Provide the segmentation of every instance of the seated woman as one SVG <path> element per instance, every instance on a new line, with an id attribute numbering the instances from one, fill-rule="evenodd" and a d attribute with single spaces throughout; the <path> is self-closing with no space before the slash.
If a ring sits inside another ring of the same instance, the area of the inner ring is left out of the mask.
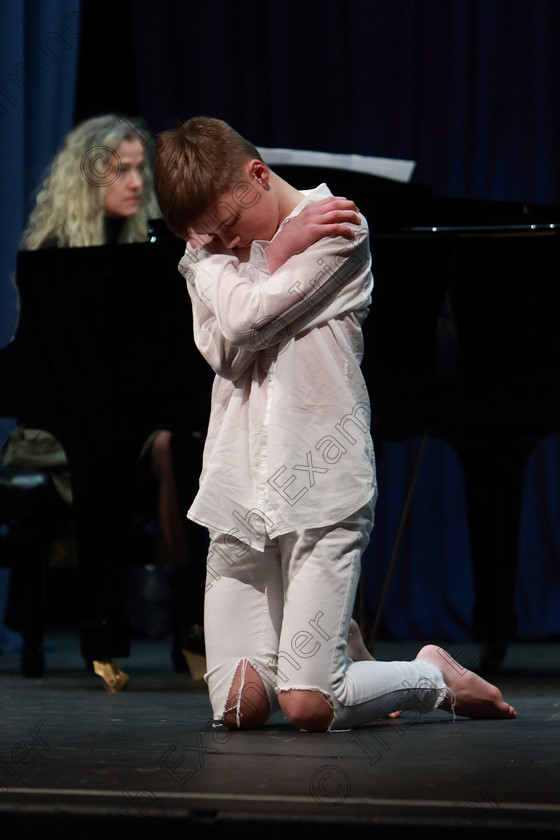
<path id="1" fill-rule="evenodd" d="M 92 118 L 75 127 L 65 138 L 61 148 L 52 161 L 41 184 L 21 242 L 21 249 L 73 248 L 148 241 L 148 220 L 160 215 L 153 187 L 152 164 L 152 138 L 141 121 L 110 114 Z M 189 603 L 180 620 L 175 618 L 174 663 L 178 668 L 182 649 L 193 648 L 203 655 L 203 646 L 196 629 L 202 622 L 203 570 L 197 575 L 195 562 L 190 562 L 188 541 L 185 531 L 186 520 L 183 514 L 191 500 L 178 501 L 174 471 L 171 433 L 161 429 L 146 442 L 143 454 L 150 450 L 149 464 L 160 485 L 159 516 L 165 544 L 173 566 L 171 588 L 177 610 Z M 19 424 L 10 435 L 2 451 L 2 462 L 18 467 L 47 469 L 59 493 L 68 505 L 72 505 L 72 491 L 65 452 L 55 437 L 46 431 Z M 129 679 L 114 660 L 94 660 L 94 671 L 101 676 L 107 689 L 113 691 L 124 688 Z"/>

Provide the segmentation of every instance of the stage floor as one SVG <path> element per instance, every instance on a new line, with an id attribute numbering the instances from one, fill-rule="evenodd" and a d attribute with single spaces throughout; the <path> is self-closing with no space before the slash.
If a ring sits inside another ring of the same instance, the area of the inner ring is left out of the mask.
<path id="1" fill-rule="evenodd" d="M 134 831 L 134 840 L 146 837 L 226 838 L 239 831 L 246 838 L 266 834 L 267 840 L 303 830 L 318 832 L 321 837 L 365 838 L 364 831 L 375 831 L 375 837 L 423 837 L 484 835 L 491 837 L 560 832 L 560 642 L 513 644 L 495 681 L 519 713 L 516 721 L 455 719 L 438 711 L 418 721 L 404 718 L 346 732 L 321 734 L 298 732 L 279 714 L 261 731 L 235 732 L 211 729 L 211 712 L 204 684 L 171 670 L 169 642 L 134 640 L 131 659 L 122 662 L 132 679 L 128 690 L 118 695 L 104 692 L 100 679 L 86 671 L 79 654 L 77 634 L 67 630 L 47 633 L 47 664 L 44 678 L 32 681 L 19 676 L 19 655 L 0 656 L 0 835 L 3 840 L 30 835 L 52 838 L 120 837 Z M 410 659 L 418 651 L 419 643 L 379 643 L 375 653 L 379 659 Z M 479 661 L 477 646 L 454 644 L 448 649 L 466 664 Z"/>

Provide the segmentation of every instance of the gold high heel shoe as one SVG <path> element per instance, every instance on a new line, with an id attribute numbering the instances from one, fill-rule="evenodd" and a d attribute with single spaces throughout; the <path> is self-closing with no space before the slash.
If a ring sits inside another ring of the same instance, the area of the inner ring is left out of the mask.
<path id="1" fill-rule="evenodd" d="M 94 659 L 93 664 L 94 672 L 102 678 L 105 688 L 112 693 L 124 690 L 127 686 L 129 682 L 129 675 L 120 669 L 119 665 L 115 660 L 107 661 L 95 661 Z"/>

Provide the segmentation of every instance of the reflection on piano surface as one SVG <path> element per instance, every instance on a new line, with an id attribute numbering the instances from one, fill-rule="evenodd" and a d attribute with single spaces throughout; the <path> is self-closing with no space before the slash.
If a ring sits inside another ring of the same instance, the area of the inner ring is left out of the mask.
<path id="1" fill-rule="evenodd" d="M 394 182 L 357 173 L 311 167 L 276 166 L 277 172 L 302 190 L 326 180 L 333 193 L 352 196 L 371 225 L 375 300 L 364 326 L 366 348 L 363 366 L 372 399 L 374 443 L 427 433 L 451 441 L 460 456 L 465 476 L 475 588 L 474 637 L 491 645 L 488 664 L 499 661 L 504 643 L 515 631 L 513 602 L 522 483 L 527 455 L 540 436 L 560 430 L 559 378 L 560 339 L 555 320 L 560 296 L 559 267 L 560 208 L 508 203 L 435 198 L 427 187 Z M 87 626 L 95 627 L 101 613 L 113 616 L 115 628 L 106 634 L 112 656 L 126 655 L 125 633 L 119 631 L 119 596 L 99 591 L 87 569 L 126 567 L 126 522 L 130 480 L 139 448 L 149 432 L 159 424 L 199 427 L 205 422 L 211 373 L 193 346 L 189 298 L 176 269 L 184 244 L 169 237 L 158 243 L 19 254 L 17 278 L 22 315 L 14 342 L 0 352 L 0 413 L 52 431 L 66 449 L 71 466 L 86 603 L 82 641 L 84 656 L 90 648 Z M 107 452 L 111 453 L 112 484 L 107 485 Z"/>

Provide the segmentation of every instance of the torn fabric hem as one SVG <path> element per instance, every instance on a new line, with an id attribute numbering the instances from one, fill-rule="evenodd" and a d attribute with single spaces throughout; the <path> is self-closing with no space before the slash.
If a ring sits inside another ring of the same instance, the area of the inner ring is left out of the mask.
<path id="1" fill-rule="evenodd" d="M 286 688 L 278 687 L 275 689 L 277 694 L 290 692 L 291 691 L 311 691 L 320 692 L 332 702 L 330 694 L 324 689 L 317 686 L 311 686 L 307 685 L 301 686 L 297 685 L 295 686 L 291 686 Z"/>

